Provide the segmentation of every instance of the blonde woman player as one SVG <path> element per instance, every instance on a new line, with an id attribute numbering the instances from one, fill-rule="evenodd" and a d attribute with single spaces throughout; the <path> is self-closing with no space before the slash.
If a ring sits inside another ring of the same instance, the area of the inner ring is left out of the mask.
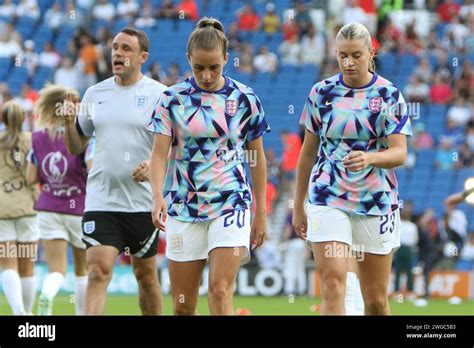
<path id="1" fill-rule="evenodd" d="M 36 213 L 33 207 L 37 196 L 35 188 L 28 186 L 26 182 L 26 169 L 27 165 L 26 158 L 31 146 L 31 132 L 22 132 L 22 126 L 25 116 L 23 109 L 16 102 L 10 101 L 4 104 L 2 110 L 2 120 L 6 128 L 0 135 L 0 245 L 3 251 L 8 251 L 7 255 L 0 257 L 1 278 L 3 291 L 14 315 L 32 314 L 35 297 L 34 263 L 36 258 L 36 244 L 39 238 L 39 234 L 36 225 Z"/>
<path id="2" fill-rule="evenodd" d="M 318 82 L 312 89 L 304 108 L 300 123 L 306 127 L 305 138 L 299 159 L 293 225 L 297 233 L 311 244 L 321 282 L 322 314 L 345 314 L 344 299 L 347 272 L 350 255 L 349 249 L 363 253 L 358 262 L 361 289 L 365 306 L 365 314 L 380 315 L 390 313 L 387 292 L 393 253 L 400 245 L 399 227 L 400 223 L 397 184 L 394 168 L 403 164 L 406 157 L 406 136 L 411 134 L 411 126 L 403 97 L 397 86 L 375 73 L 372 62 L 374 52 L 368 30 L 360 23 L 350 23 L 341 28 L 336 37 L 336 53 L 341 73 Z M 309 192 L 308 217 L 304 209 L 305 196 Z"/>
<path id="3" fill-rule="evenodd" d="M 27 182 L 31 185 L 35 183 L 41 183 L 41 192 L 35 208 L 38 212 L 37 219 L 49 272 L 43 281 L 38 310 L 38 315 L 51 315 L 54 299 L 64 282 L 67 269 L 67 256 L 68 244 L 72 245 L 76 286 L 74 299 L 77 315 L 84 314 L 84 299 L 87 282 L 87 267 L 85 253 L 85 245 L 81 239 L 82 235 L 81 219 L 83 214 L 86 190 L 87 169 L 85 153 L 75 156 L 68 153 L 64 140 L 64 131 L 62 115 L 66 110 L 67 101 L 72 101 L 79 98 L 78 92 L 74 90 L 69 90 L 60 85 L 49 85 L 41 90 L 39 99 L 36 105 L 36 110 L 39 117 L 39 129 L 32 134 L 32 148 L 28 157 Z"/>
<path id="4" fill-rule="evenodd" d="M 154 144 L 151 161 L 151 172 L 153 191 L 153 219 L 155 226 L 162 230 L 166 229 L 167 249 L 174 314 L 195 314 L 201 275 L 209 258 L 209 285 L 208 302 L 211 315 L 232 314 L 233 285 L 241 263 L 249 261 L 250 243 L 257 248 L 263 241 L 266 233 L 265 218 L 266 165 L 263 149 L 262 135 L 269 130 L 260 101 L 252 89 L 222 74 L 228 58 L 227 47 L 228 43 L 222 24 L 215 19 L 203 18 L 197 24 L 188 41 L 187 57 L 194 76 L 165 90 L 157 106 L 148 129 L 155 133 Z M 249 167 L 256 199 L 256 212 L 252 223 L 250 218 L 251 192 L 248 178 L 244 168 L 245 150 L 251 151 L 257 156 L 256 165 Z M 167 155 L 172 148 L 169 160 Z"/>

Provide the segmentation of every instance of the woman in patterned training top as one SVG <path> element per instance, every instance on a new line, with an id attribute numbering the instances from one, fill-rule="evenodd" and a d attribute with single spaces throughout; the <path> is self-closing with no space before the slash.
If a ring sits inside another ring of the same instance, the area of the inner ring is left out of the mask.
<path id="1" fill-rule="evenodd" d="M 210 313 L 214 315 L 232 314 L 233 285 L 240 265 L 249 261 L 250 243 L 256 248 L 263 242 L 265 235 L 265 206 L 266 164 L 263 150 L 262 135 L 269 130 L 260 101 L 252 89 L 222 74 L 223 69 L 228 59 L 227 42 L 222 24 L 214 19 L 204 18 L 199 21 L 188 42 L 188 59 L 193 73 L 192 77 L 169 88 L 162 96 L 153 115 L 149 128 L 155 135 L 151 164 L 151 172 L 153 191 L 153 220 L 158 229 L 166 230 L 167 248 L 174 314 L 195 314 L 201 277 L 207 260 L 209 258 L 209 289 L 208 298 Z M 243 165 L 247 156 L 254 158 L 250 170 L 256 201 L 256 212 L 252 222 L 250 218 L 251 195 L 250 184 Z"/>
<path id="2" fill-rule="evenodd" d="M 396 174 L 394 168 L 403 164 L 406 157 L 406 135 L 411 135 L 411 127 L 405 102 L 398 88 L 374 72 L 372 61 L 374 54 L 368 29 L 358 23 L 350 23 L 341 28 L 336 38 L 336 53 L 341 73 L 318 82 L 311 90 L 299 122 L 306 127 L 304 142 L 299 159 L 293 225 L 299 235 L 310 242 L 321 281 L 321 289 L 323 301 L 322 314 L 344 314 L 344 294 L 349 260 L 353 252 L 357 253 L 360 283 L 365 306 L 365 314 L 381 315 L 390 313 L 387 292 L 393 253 L 400 245 L 399 224 L 399 205 Z M 306 216 L 303 204 L 307 193 L 309 197 Z"/>

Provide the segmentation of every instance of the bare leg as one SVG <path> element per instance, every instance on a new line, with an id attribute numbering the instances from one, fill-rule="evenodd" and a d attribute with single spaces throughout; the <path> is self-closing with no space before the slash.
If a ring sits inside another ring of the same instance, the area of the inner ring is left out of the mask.
<path id="1" fill-rule="evenodd" d="M 320 278 L 321 286 L 321 290 L 323 301 L 321 309 L 321 314 L 328 315 L 345 315 L 345 309 L 344 301 L 346 280 L 348 252 L 344 252 L 349 248 L 346 244 L 339 242 L 322 242 L 320 243 L 312 243 L 313 252 L 315 257 L 315 261 Z"/>
<path id="2" fill-rule="evenodd" d="M 132 262 L 134 273 L 138 283 L 139 295 L 139 302 L 142 314 L 143 315 L 160 315 L 162 310 L 162 303 L 161 288 L 158 279 L 157 271 L 156 256 L 151 257 L 143 259 L 132 257 Z"/>
<path id="3" fill-rule="evenodd" d="M 359 262 L 360 282 L 365 305 L 365 315 L 390 315 L 390 308 L 388 300 L 388 287 L 391 270 L 393 252 L 387 255 L 380 255 L 365 253 L 364 260 Z"/>
<path id="4" fill-rule="evenodd" d="M 218 248 L 211 250 L 209 255 L 210 259 L 209 287 L 208 298 L 210 313 L 212 315 L 233 315 L 233 288 L 237 273 L 240 267 L 241 254 L 244 252 L 244 247 L 239 248 Z"/>
<path id="5" fill-rule="evenodd" d="M 86 294 L 86 308 L 85 313 L 88 315 L 99 315 L 103 314 L 105 307 L 107 287 L 112 277 L 112 273 L 115 260 L 119 253 L 117 248 L 110 246 L 104 246 L 94 246 L 87 249 L 86 255 L 89 272 Z"/>
<path id="6" fill-rule="evenodd" d="M 197 310 L 196 312 L 199 292 L 199 287 L 206 260 L 201 260 L 185 262 L 178 262 L 169 260 L 169 273 L 170 277 L 173 306 L 173 311 L 175 315 L 197 315 Z"/>

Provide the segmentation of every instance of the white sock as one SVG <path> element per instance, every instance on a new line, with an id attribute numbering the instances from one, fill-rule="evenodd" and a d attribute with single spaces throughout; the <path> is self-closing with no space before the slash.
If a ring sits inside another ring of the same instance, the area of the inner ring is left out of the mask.
<path id="1" fill-rule="evenodd" d="M 3 291 L 8 302 L 11 308 L 14 315 L 24 315 L 25 311 L 22 296 L 22 287 L 20 277 L 17 271 L 11 269 L 7 269 L 2 272 L 2 285 Z"/>
<path id="2" fill-rule="evenodd" d="M 355 315 L 355 296 L 356 288 L 355 290 L 356 284 L 357 276 L 355 273 L 351 272 L 347 272 L 346 279 L 345 301 L 345 314 L 348 315 Z"/>
<path id="3" fill-rule="evenodd" d="M 76 276 L 75 298 L 75 301 L 76 315 L 84 315 L 85 303 L 85 296 L 88 276 Z"/>
<path id="4" fill-rule="evenodd" d="M 64 282 L 64 277 L 61 273 L 57 272 L 53 272 L 48 274 L 45 278 L 43 282 L 41 293 L 41 295 L 43 295 L 49 298 L 49 299 L 53 299 L 56 296 Z"/>
<path id="5" fill-rule="evenodd" d="M 21 277 L 22 295 L 25 310 L 27 314 L 32 314 L 33 306 L 35 301 L 36 291 L 36 284 L 35 280 L 36 280 L 34 276 L 30 276 L 32 277 Z"/>
<path id="6" fill-rule="evenodd" d="M 365 306 L 362 294 L 359 279 L 360 278 L 356 278 L 355 295 L 355 308 L 354 306 L 355 311 L 354 315 L 364 315 L 365 313 Z"/>

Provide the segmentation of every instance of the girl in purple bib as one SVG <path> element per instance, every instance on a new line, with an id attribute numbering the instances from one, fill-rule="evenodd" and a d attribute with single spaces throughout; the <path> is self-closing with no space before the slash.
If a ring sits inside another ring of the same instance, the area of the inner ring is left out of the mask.
<path id="1" fill-rule="evenodd" d="M 28 158 L 27 179 L 30 184 L 38 182 L 41 184 L 41 194 L 34 208 L 38 211 L 37 219 L 49 272 L 42 285 L 38 311 L 38 315 L 51 315 L 53 299 L 59 291 L 63 283 L 67 268 L 67 252 L 68 242 L 72 245 L 76 281 L 75 302 L 77 315 L 83 314 L 83 308 L 87 278 L 87 269 L 85 255 L 85 245 L 82 241 L 82 234 L 81 221 L 84 208 L 86 188 L 87 170 L 85 154 L 73 156 L 68 153 L 63 139 L 62 124 L 62 118 L 67 110 L 66 105 L 78 97 L 78 93 L 59 85 L 50 85 L 40 90 L 40 97 L 36 106 L 40 128 L 32 134 L 32 148 Z"/>

